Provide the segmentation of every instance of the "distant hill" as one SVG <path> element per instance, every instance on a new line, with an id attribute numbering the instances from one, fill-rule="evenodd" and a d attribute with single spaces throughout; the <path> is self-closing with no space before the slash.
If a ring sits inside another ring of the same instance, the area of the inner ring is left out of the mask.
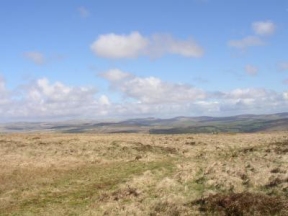
<path id="1" fill-rule="evenodd" d="M 279 114 L 263 115 L 242 115 L 226 117 L 198 117 L 190 119 L 190 123 L 186 121 L 186 126 L 176 125 L 178 126 L 165 129 L 161 128 L 157 129 L 151 129 L 149 132 L 152 134 L 167 134 L 196 133 L 216 133 L 225 132 L 246 133 L 266 131 L 288 130 L 288 113 L 277 113 Z M 185 123 L 182 121 L 183 125 Z"/>
<path id="2" fill-rule="evenodd" d="M 280 113 L 264 115 L 242 115 L 223 117 L 213 117 L 207 116 L 191 117 L 181 116 L 167 119 L 153 118 L 143 118 L 131 119 L 115 122 L 78 121 L 56 122 L 35 122 L 31 123 L 27 122 L 21 122 L 9 123 L 0 125 L 0 132 L 18 132 L 41 131 L 45 131 L 69 133 L 140 133 L 163 134 L 201 133 L 225 133 L 229 132 L 238 133 L 248 133 L 266 131 L 273 131 L 288 130 L 288 112 L 284 113 Z"/>

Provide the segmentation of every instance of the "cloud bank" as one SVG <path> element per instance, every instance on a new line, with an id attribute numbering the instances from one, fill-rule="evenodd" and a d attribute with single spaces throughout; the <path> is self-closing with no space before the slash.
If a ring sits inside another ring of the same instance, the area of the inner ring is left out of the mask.
<path id="1" fill-rule="evenodd" d="M 260 88 L 240 88 L 229 91 L 215 91 L 209 92 L 188 84 L 167 82 L 153 76 L 147 77 L 140 77 L 130 73 L 122 71 L 118 69 L 114 69 L 99 74 L 99 76 L 107 81 L 113 94 L 119 94 L 119 99 L 112 99 L 95 87 L 87 86 L 68 86 L 61 82 L 51 82 L 46 78 L 38 79 L 27 83 L 23 83 L 14 89 L 7 89 L 5 80 L 1 77 L 0 82 L 0 121 L 23 120 L 54 120 L 84 118 L 94 119 L 113 118 L 127 118 L 152 116 L 159 117 L 170 117 L 186 115 L 192 116 L 201 115 L 210 115 L 223 116 L 247 113 L 261 113 L 282 112 L 287 111 L 288 101 L 288 91 L 281 92 Z"/>

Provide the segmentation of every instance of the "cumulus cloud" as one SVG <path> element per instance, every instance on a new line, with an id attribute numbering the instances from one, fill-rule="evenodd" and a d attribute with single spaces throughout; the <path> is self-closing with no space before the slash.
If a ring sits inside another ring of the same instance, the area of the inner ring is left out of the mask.
<path id="1" fill-rule="evenodd" d="M 262 88 L 237 88 L 230 91 L 213 92 L 208 92 L 190 85 L 181 83 L 167 82 L 155 77 L 141 77 L 116 69 L 99 74 L 101 77 L 107 80 L 114 91 L 122 97 L 117 97 L 112 100 L 108 96 L 97 91 L 95 87 L 83 86 L 70 86 L 60 82 L 51 82 L 48 78 L 43 78 L 19 85 L 16 89 L 9 91 L 8 92 L 4 78 L 0 79 L 0 120 L 6 119 L 13 120 L 45 120 L 49 119 L 54 120 L 81 118 L 90 118 L 90 119 L 118 117 L 127 118 L 151 116 L 162 117 L 171 117 L 179 115 L 230 115 L 246 113 L 282 112 L 287 110 L 288 102 L 288 92 L 278 92 Z"/>
<path id="2" fill-rule="evenodd" d="M 67 102 L 80 102 L 84 100 L 92 99 L 92 95 L 93 96 L 97 90 L 93 88 L 83 87 L 75 88 L 77 87 L 70 87 L 65 85 L 60 82 L 56 82 L 53 84 L 50 83 L 48 79 L 44 78 L 40 79 L 38 79 L 34 84 L 34 85 L 29 86 L 28 91 L 28 95 L 29 99 L 36 101 L 40 101 L 38 102 L 44 101 L 47 103 L 62 102 L 60 101 Z"/>
<path id="3" fill-rule="evenodd" d="M 137 32 L 132 32 L 131 34 L 127 35 L 118 35 L 111 33 L 112 34 L 100 35 L 98 38 L 91 46 L 92 51 L 97 55 L 108 58 L 131 58 L 136 57 L 142 53 L 143 53 L 148 44 L 148 40 L 141 35 Z"/>
<path id="4" fill-rule="evenodd" d="M 175 54 L 187 57 L 201 57 L 204 53 L 203 48 L 191 39 L 187 40 L 177 40 L 169 35 L 154 35 L 151 37 L 146 37 L 142 36 L 139 32 L 133 32 L 128 35 L 119 35 L 111 33 L 111 34 L 100 35 L 92 44 L 90 47 L 91 49 L 96 55 L 107 58 L 133 58 L 137 57 L 141 55 L 152 56 L 152 57 L 159 56 L 166 54 L 166 53 Z"/>
<path id="5" fill-rule="evenodd" d="M 25 52 L 24 55 L 25 57 L 33 62 L 38 65 L 41 65 L 45 63 L 45 59 L 44 55 L 40 52 L 36 51 L 28 51 L 30 52 Z"/>
<path id="6" fill-rule="evenodd" d="M 95 87 L 78 87 L 68 86 L 60 82 L 51 83 L 48 79 L 42 78 L 29 83 L 23 84 L 17 88 L 17 91 L 5 98 L 0 98 L 0 112 L 2 117 L 0 120 L 4 118 L 15 119 L 27 119 L 29 120 L 46 119 L 50 118 L 58 120 L 62 118 L 92 117 L 95 118 L 104 115 L 110 103 L 108 97 L 102 94 L 99 98 L 95 97 L 97 92 Z M 6 90 L 0 89 L 1 93 Z M 3 104 L 3 99 L 5 99 L 5 104 Z M 0 82 L 2 87 L 2 82 Z"/>
<path id="7" fill-rule="evenodd" d="M 272 21 L 260 21 L 252 23 L 252 28 L 255 33 L 255 34 L 263 36 L 270 35 L 271 35 L 275 32 L 276 26 Z"/>
<path id="8" fill-rule="evenodd" d="M 99 74 L 100 76 L 110 81 L 114 82 L 123 81 L 124 79 L 133 77 L 133 75 L 122 71 L 118 69 L 112 69 L 110 70 Z"/>
<path id="9" fill-rule="evenodd" d="M 78 8 L 78 11 L 80 15 L 82 18 L 86 18 L 86 17 L 90 16 L 90 13 L 88 9 L 82 6 Z"/>
<path id="10" fill-rule="evenodd" d="M 246 73 L 251 76 L 254 76 L 258 74 L 258 68 L 256 66 L 250 65 L 246 65 L 245 68 Z"/>
<path id="11" fill-rule="evenodd" d="M 255 46 L 260 46 L 264 45 L 264 43 L 259 37 L 253 36 L 248 36 L 242 39 L 236 40 L 230 40 L 228 43 L 229 46 L 232 47 L 240 49 L 244 49 Z"/>
<path id="12" fill-rule="evenodd" d="M 155 77 L 139 77 L 132 74 L 115 69 L 99 74 L 110 83 L 111 89 L 121 94 L 125 98 L 130 100 L 124 100 L 118 104 L 112 104 L 111 111 L 125 117 L 130 117 L 134 115 L 160 116 L 191 115 L 230 115 L 242 113 L 276 112 L 280 112 L 285 110 L 288 103 L 284 94 L 270 90 L 258 88 L 248 88 L 244 89 L 240 88 L 225 92 L 208 92 L 197 88 L 187 84 L 180 84 L 167 82 Z"/>
<path id="13" fill-rule="evenodd" d="M 235 114 L 244 113 L 257 114 L 261 113 L 285 112 L 288 102 L 285 98 L 285 94 L 283 93 L 265 89 L 257 88 L 250 88 L 242 89 L 238 88 L 240 89 L 235 89 L 229 92 L 223 92 L 219 93 L 212 98 L 218 102 L 219 108 L 219 113 Z"/>
<path id="14" fill-rule="evenodd" d="M 199 89 L 187 84 L 180 84 L 165 82 L 155 77 L 140 77 L 134 76 L 129 73 L 123 72 L 117 69 L 114 69 L 101 74 L 101 76 L 107 79 L 110 83 L 112 88 L 117 90 L 121 92 L 125 97 L 133 98 L 140 103 L 151 104 L 174 103 L 179 103 L 183 102 L 192 101 L 205 98 L 205 94 L 203 90 Z"/>
<path id="15" fill-rule="evenodd" d="M 96 89 L 92 87 L 70 87 L 60 82 L 50 83 L 48 79 L 42 78 L 33 82 L 22 87 L 24 97 L 17 103 L 21 103 L 21 115 L 25 117 L 35 118 L 40 117 L 56 117 L 75 116 L 84 115 L 88 111 L 91 115 L 91 108 L 97 106 L 97 100 L 93 97 L 95 97 Z M 19 113 L 19 110 L 15 110 L 16 113 Z"/>

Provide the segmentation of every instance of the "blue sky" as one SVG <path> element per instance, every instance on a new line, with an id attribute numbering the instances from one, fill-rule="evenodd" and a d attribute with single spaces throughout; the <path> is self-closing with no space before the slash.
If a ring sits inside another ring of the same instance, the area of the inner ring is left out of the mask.
<path id="1" fill-rule="evenodd" d="M 222 116 L 252 113 L 256 114 L 288 111 L 288 0 L 223 0 L 139 1 L 126 0 L 120 1 L 94 1 L 90 0 L 76 1 L 2 0 L 0 10 L 0 121 L 28 121 L 74 119 L 116 119 L 152 116 L 166 118 L 182 115 L 193 116 L 203 115 Z"/>

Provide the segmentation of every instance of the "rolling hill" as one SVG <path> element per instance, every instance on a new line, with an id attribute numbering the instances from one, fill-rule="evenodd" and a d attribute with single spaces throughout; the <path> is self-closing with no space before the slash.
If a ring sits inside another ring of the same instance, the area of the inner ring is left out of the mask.
<path id="1" fill-rule="evenodd" d="M 114 122 L 78 121 L 54 122 L 18 122 L 2 124 L 0 126 L 0 132 L 24 132 L 45 131 L 69 133 L 140 133 L 163 134 L 203 133 L 246 133 L 266 131 L 275 131 L 288 130 L 288 112 L 284 113 L 282 113 L 263 115 L 242 115 L 223 117 L 212 117 L 208 116 L 190 117 L 181 116 L 168 119 L 152 118 L 146 118 L 130 119 L 122 121 Z"/>

